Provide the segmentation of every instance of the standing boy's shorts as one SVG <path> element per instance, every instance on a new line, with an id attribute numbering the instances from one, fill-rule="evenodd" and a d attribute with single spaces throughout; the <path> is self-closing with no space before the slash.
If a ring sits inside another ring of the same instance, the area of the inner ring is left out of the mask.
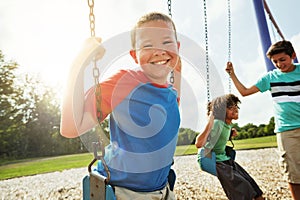
<path id="1" fill-rule="evenodd" d="M 169 184 L 167 184 L 163 189 L 151 192 L 137 192 L 121 187 L 119 187 L 115 186 L 115 193 L 117 200 L 175 200 L 175 196 L 174 192 L 170 190 Z"/>
<path id="2" fill-rule="evenodd" d="M 278 151 L 280 157 L 279 162 L 280 167 L 283 172 L 285 177 L 289 183 L 300 184 L 300 132 L 300 128 L 296 129 L 279 133 L 277 133 L 277 137 Z"/>

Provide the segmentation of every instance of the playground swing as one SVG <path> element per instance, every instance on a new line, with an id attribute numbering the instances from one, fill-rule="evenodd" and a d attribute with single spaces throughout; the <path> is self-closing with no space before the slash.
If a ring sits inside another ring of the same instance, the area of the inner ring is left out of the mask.
<path id="1" fill-rule="evenodd" d="M 117 200 L 115 195 L 113 186 L 109 184 L 110 176 L 110 172 L 106 163 L 104 159 L 105 153 L 105 149 L 102 142 L 101 139 L 97 142 L 93 142 L 94 158 L 88 166 L 88 170 L 89 174 L 84 177 L 82 181 L 83 187 L 83 200 Z M 101 93 L 101 89 L 99 85 L 99 79 L 100 73 L 95 60 L 93 62 L 94 94 L 95 92 L 96 103 L 97 117 L 99 125 L 101 124 L 102 115 L 100 106 L 101 104 L 101 99 L 100 97 Z M 90 11 L 89 16 L 91 37 L 95 37 L 95 17 L 93 12 L 94 4 L 94 0 L 87 0 Z M 102 162 L 107 175 L 107 177 L 101 174 L 97 171 L 92 169 L 93 164 L 99 160 Z M 170 169 L 168 177 L 168 182 L 171 190 L 173 191 L 176 179 L 176 175 L 174 170 Z M 172 17 L 171 10 L 171 0 L 168 0 L 168 9 L 170 17 Z M 170 78 L 170 83 L 173 84 L 174 82 L 174 71 L 171 71 Z M 100 151 L 100 154 L 97 153 Z"/>
<path id="2" fill-rule="evenodd" d="M 117 200 L 112 186 L 108 184 L 110 177 L 110 173 L 107 165 L 104 159 L 105 154 L 105 150 L 101 140 L 98 142 L 94 142 L 93 145 L 94 154 L 94 158 L 88 166 L 88 170 L 89 174 L 84 177 L 82 182 L 83 186 L 83 200 Z M 95 84 L 94 89 L 96 101 L 97 113 L 97 117 L 100 126 L 101 122 L 100 119 L 102 118 L 102 114 L 100 108 L 101 102 L 100 94 L 101 96 L 101 89 L 99 85 L 99 77 L 100 73 L 98 68 L 96 64 L 96 60 L 93 61 L 93 75 Z M 94 4 L 94 0 L 88 0 L 88 5 L 90 9 L 89 17 L 91 37 L 95 37 L 95 17 L 93 12 Z M 98 160 L 101 160 L 107 174 L 107 177 L 102 175 L 97 171 L 92 169 L 93 164 Z M 101 154 L 97 154 L 99 150 L 101 150 Z"/>
<path id="3" fill-rule="evenodd" d="M 262 45 L 264 52 L 268 48 L 271 42 L 264 14 L 264 10 L 268 14 L 271 24 L 272 29 L 275 28 L 278 34 L 282 40 L 286 40 L 282 33 L 273 16 L 267 4 L 266 0 L 262 1 L 254 1 L 254 4 L 256 13 L 256 17 L 258 22 L 260 34 Z M 200 157 L 200 166 L 202 170 L 216 176 L 217 175 L 216 168 L 216 156 L 214 152 L 204 148 L 199 149 Z M 206 0 L 203 0 L 204 4 L 204 8 L 205 30 L 206 52 L 206 58 L 207 80 L 207 94 L 208 102 L 210 101 L 209 82 L 209 72 L 208 41 L 207 21 L 206 8 Z M 230 0 L 228 0 L 228 61 L 232 60 L 231 59 L 231 21 Z M 235 146 L 231 140 L 232 146 L 226 146 L 226 154 L 230 156 L 234 161 L 236 152 L 233 148 Z M 274 69 L 273 65 L 265 55 L 265 62 L 267 67 L 267 71 Z M 229 93 L 231 93 L 231 80 L 229 76 Z M 294 62 L 298 62 L 298 58 L 295 58 Z M 274 35 L 274 29 L 273 33 Z"/>
<path id="4" fill-rule="evenodd" d="M 215 176 L 217 176 L 216 165 L 216 156 L 215 152 L 210 149 L 208 149 L 204 147 L 203 147 L 199 150 L 200 152 L 200 168 L 204 171 Z M 205 39 L 206 67 L 206 71 L 207 91 L 207 95 L 208 103 L 210 100 L 210 95 L 209 74 L 209 64 L 208 43 L 208 30 L 207 15 L 206 0 L 203 0 L 204 6 L 204 15 Z M 231 59 L 231 17 L 230 4 L 230 0 L 227 1 L 228 13 L 228 61 L 232 60 Z M 236 155 L 236 153 L 234 149 L 234 145 L 231 138 L 232 134 L 232 131 L 229 139 L 232 145 L 233 146 L 226 146 L 226 154 L 229 156 L 234 160 Z M 229 76 L 229 93 L 231 93 L 231 80 Z M 208 140 L 210 140 L 210 137 L 208 137 Z"/>

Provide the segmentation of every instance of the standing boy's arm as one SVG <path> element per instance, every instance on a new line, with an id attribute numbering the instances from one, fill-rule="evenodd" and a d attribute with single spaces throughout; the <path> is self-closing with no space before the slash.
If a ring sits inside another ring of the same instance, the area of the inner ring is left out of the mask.
<path id="1" fill-rule="evenodd" d="M 95 119 L 95 113 L 89 113 L 85 112 L 85 107 L 87 103 L 85 99 L 84 88 L 84 72 L 85 68 L 92 60 L 95 56 L 99 60 L 103 55 L 105 50 L 100 45 L 100 38 L 89 38 L 84 44 L 83 48 L 72 64 L 70 71 L 64 91 L 61 108 L 61 118 L 60 131 L 62 135 L 69 138 L 73 138 L 78 136 L 93 127 L 97 123 Z M 87 102 L 90 104 L 93 102 Z"/>
<path id="2" fill-rule="evenodd" d="M 239 80 L 236 75 L 234 71 L 233 66 L 231 62 L 227 62 L 227 66 L 225 70 L 226 70 L 233 82 L 235 86 L 239 92 L 242 96 L 247 96 L 253 94 L 260 91 L 259 90 L 255 85 L 254 85 L 248 88 L 243 85 Z"/>

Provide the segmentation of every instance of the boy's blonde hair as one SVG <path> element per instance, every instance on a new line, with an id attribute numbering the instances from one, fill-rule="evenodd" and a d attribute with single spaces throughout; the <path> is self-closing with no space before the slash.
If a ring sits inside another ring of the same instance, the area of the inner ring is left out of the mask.
<path id="1" fill-rule="evenodd" d="M 169 23 L 171 23 L 173 27 L 175 35 L 176 40 L 177 40 L 177 36 L 175 24 L 174 23 L 170 17 L 162 13 L 156 12 L 151 12 L 141 17 L 138 21 L 134 27 L 131 32 L 131 38 L 132 48 L 135 49 L 136 41 L 136 30 L 144 24 L 151 21 L 158 21 L 160 20 Z"/>

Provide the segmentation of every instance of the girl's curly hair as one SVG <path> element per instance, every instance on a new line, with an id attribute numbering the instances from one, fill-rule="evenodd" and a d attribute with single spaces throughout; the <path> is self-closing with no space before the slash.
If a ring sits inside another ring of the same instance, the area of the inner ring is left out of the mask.
<path id="1" fill-rule="evenodd" d="M 221 96 L 217 97 L 207 104 L 207 114 L 209 114 L 211 110 L 212 111 L 215 119 L 219 119 L 220 120 L 225 121 L 226 115 L 226 109 L 234 106 L 238 106 L 239 102 L 240 104 L 241 102 L 238 97 L 232 94 L 228 94 Z"/>

